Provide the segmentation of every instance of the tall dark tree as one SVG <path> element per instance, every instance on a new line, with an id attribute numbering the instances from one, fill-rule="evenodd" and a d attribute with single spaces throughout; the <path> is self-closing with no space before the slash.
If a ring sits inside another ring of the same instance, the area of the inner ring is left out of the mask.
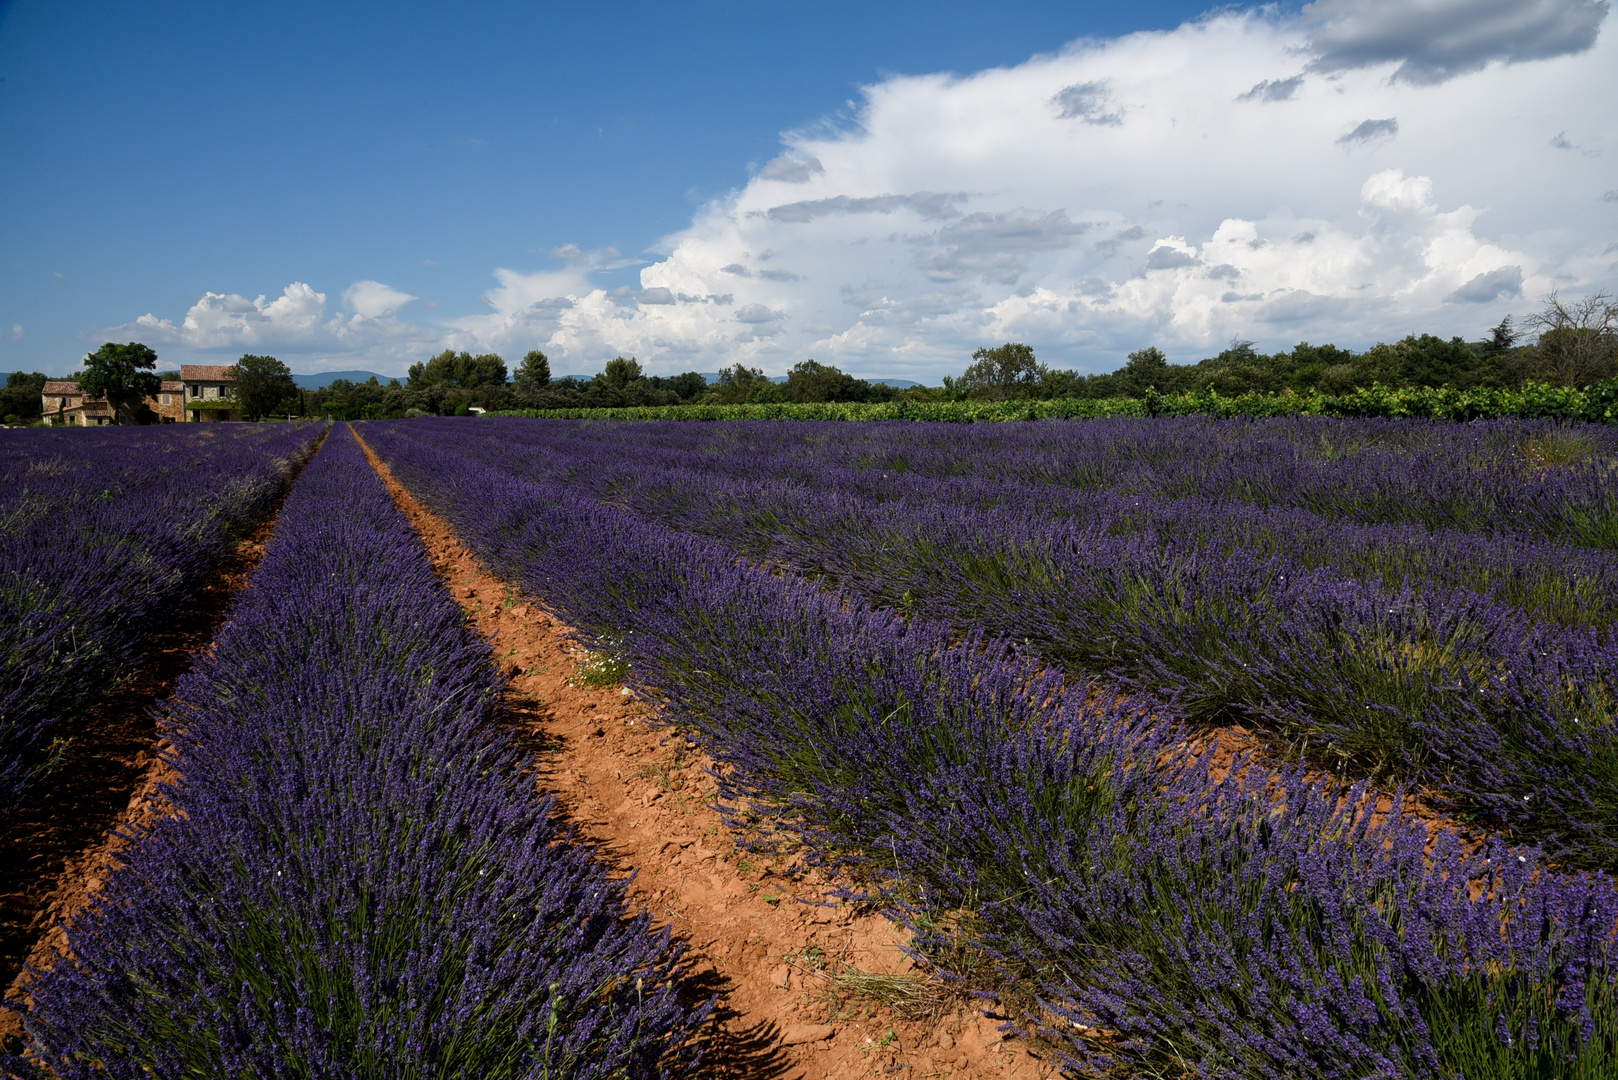
<path id="1" fill-rule="evenodd" d="M 1507 352 L 1514 346 L 1520 335 L 1513 325 L 1512 316 L 1507 314 L 1500 323 L 1491 329 L 1490 338 L 1485 345 L 1486 355 L 1498 355 Z"/>
<path id="2" fill-rule="evenodd" d="M 41 373 L 25 373 L 17 370 L 8 376 L 5 388 L 0 391 L 0 420 L 11 418 L 18 420 L 32 420 L 42 416 L 42 393 L 47 377 Z"/>
<path id="3" fill-rule="evenodd" d="M 604 371 L 595 377 L 608 388 L 621 391 L 633 383 L 643 378 L 642 370 L 636 358 L 626 358 L 619 356 L 606 363 Z"/>
<path id="4" fill-rule="evenodd" d="M 407 372 L 409 387 L 414 389 L 443 384 L 468 390 L 491 386 L 503 386 L 507 380 L 507 369 L 504 361 L 498 354 L 482 354 L 475 356 L 463 351 L 446 350 L 425 362 L 411 365 Z"/>
<path id="5" fill-rule="evenodd" d="M 154 350 L 140 343 L 119 344 L 108 342 L 84 358 L 84 371 L 78 376 L 78 384 L 88 398 L 105 397 L 114 410 L 114 423 L 122 423 L 125 417 L 132 417 L 144 397 L 154 395 L 160 390 L 161 381 L 155 371 L 157 356 Z"/>
<path id="6" fill-rule="evenodd" d="M 548 358 L 542 350 L 535 349 L 526 353 L 516 372 L 513 380 L 519 390 L 530 393 L 534 393 L 544 389 L 550 382 L 552 375 Z"/>
<path id="7" fill-rule="evenodd" d="M 278 407 L 297 394 L 297 386 L 287 366 L 275 357 L 246 354 L 234 366 L 236 384 L 233 391 L 241 406 L 244 416 L 250 420 L 259 420 L 278 411 Z"/>

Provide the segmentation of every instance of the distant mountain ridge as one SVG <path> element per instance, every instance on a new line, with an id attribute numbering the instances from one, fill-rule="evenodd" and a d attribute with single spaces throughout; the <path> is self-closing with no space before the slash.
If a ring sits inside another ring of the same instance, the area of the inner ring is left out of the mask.
<path id="1" fill-rule="evenodd" d="M 890 378 L 873 378 L 864 380 L 869 382 L 887 385 L 899 389 L 924 385 L 922 383 L 910 380 Z M 558 379 L 569 378 L 587 382 L 595 376 L 574 374 L 554 376 Z M 719 373 L 699 373 L 710 385 L 718 383 L 720 377 Z M 780 385 L 788 381 L 787 375 L 770 377 L 770 381 Z"/>
<path id="2" fill-rule="evenodd" d="M 292 374 L 295 383 L 300 389 L 311 390 L 324 389 L 337 379 L 346 379 L 355 383 L 363 383 L 374 377 L 384 386 L 394 377 L 381 375 L 375 372 L 359 370 L 349 370 L 304 374 Z"/>
<path id="3" fill-rule="evenodd" d="M 349 370 L 303 374 L 293 374 L 292 378 L 300 389 L 311 390 L 324 389 L 337 379 L 346 379 L 356 384 L 365 382 L 374 377 L 384 386 L 394 377 L 363 370 Z M 923 385 L 917 381 L 889 378 L 877 378 L 866 380 L 900 389 Z M 595 376 L 578 374 L 555 376 L 559 379 L 566 378 L 588 381 Z M 718 383 L 719 373 L 700 373 L 709 384 Z M 772 377 L 771 381 L 779 384 L 787 381 L 786 376 Z"/>

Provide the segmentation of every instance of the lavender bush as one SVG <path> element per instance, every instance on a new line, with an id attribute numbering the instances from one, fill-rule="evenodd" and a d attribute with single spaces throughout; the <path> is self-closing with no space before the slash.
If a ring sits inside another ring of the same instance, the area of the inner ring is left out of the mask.
<path id="1" fill-rule="evenodd" d="M 672 455 L 708 461 L 709 471 L 793 480 L 814 486 L 829 469 L 946 480 L 972 477 L 1000 485 L 1027 485 L 1063 491 L 1107 491 L 1162 500 L 1194 496 L 1259 506 L 1301 508 L 1341 522 L 1412 524 L 1611 548 L 1618 544 L 1618 431 L 1608 425 L 1570 425 L 1547 421 L 1503 420 L 1461 424 L 1416 420 L 1347 420 L 1305 417 L 1250 421 L 1183 417 L 966 426 L 918 424 L 803 423 L 647 424 L 606 422 L 493 420 L 463 435 L 497 439 L 504 452 L 523 452 L 549 472 L 570 443 L 582 452 L 578 473 L 593 480 L 604 464 L 589 447 L 609 443 L 621 449 L 620 460 L 640 464 Z M 443 432 L 442 421 L 423 426 Z"/>
<path id="2" fill-rule="evenodd" d="M 92 431 L 0 431 L 0 836 L 5 836 L 15 811 L 47 772 L 53 750 L 75 735 L 74 723 L 102 692 L 139 666 L 147 638 L 219 561 L 235 537 L 266 513 L 295 465 L 312 449 L 322 429 L 315 427 L 245 427 L 230 424 L 229 429 L 117 428 Z"/>
<path id="3" fill-rule="evenodd" d="M 1514 585 L 1565 609 L 1599 611 L 1618 595 L 1618 558 L 1605 551 L 1402 525 L 1336 525 L 1309 511 L 1181 498 L 1164 510 L 1140 496 L 1091 496 L 1086 518 L 1049 512 L 1049 499 L 986 507 L 960 495 L 965 486 L 905 481 L 897 494 L 886 480 L 798 463 L 789 468 L 820 483 L 737 478 L 756 442 L 749 427 L 723 452 L 663 452 L 667 467 L 629 457 L 589 433 L 616 438 L 622 429 L 556 425 L 554 454 L 536 458 L 535 424 L 507 424 L 463 434 L 442 423 L 397 428 L 415 441 L 533 478 L 537 497 L 557 506 L 589 498 L 720 541 L 730 550 L 838 585 L 845 594 L 953 626 L 1008 636 L 1073 669 L 1171 696 L 1189 719 L 1258 721 L 1295 739 L 1329 768 L 1438 786 L 1464 810 L 1551 846 L 1563 861 L 1604 868 L 1618 863 L 1618 639 L 1601 626 L 1535 618 L 1540 609 L 1509 602 Z M 1469 452 L 1485 463 L 1503 454 L 1484 445 Z M 1467 587 L 1493 575 L 1497 596 Z M 1391 439 L 1385 425 L 1371 424 L 1369 433 Z M 1301 532 L 1302 555 L 1285 539 Z"/>
<path id="4" fill-rule="evenodd" d="M 1028 869 L 1028 938 L 1007 943 L 1012 953 L 1045 975 L 1046 1035 L 1069 1040 L 1072 1065 L 1191 1065 L 1196 1075 L 1284 1077 L 1599 1077 L 1618 1053 L 1618 957 L 1612 952 L 1618 897 L 1611 878 L 1549 874 L 1534 852 L 1495 844 L 1469 855 L 1449 833 L 1429 852 L 1427 830 L 1394 814 L 1377 823 L 1367 811 L 1364 789 L 1325 790 L 1296 775 L 1253 772 L 1243 782 L 1209 786 L 1188 773 L 1154 801 L 1121 802 L 1089 827 L 1033 849 L 998 817 L 985 818 L 986 842 L 1007 842 L 1010 858 Z M 1108 1044 L 1076 1039 L 1077 1024 L 1121 1033 Z"/>
<path id="5" fill-rule="evenodd" d="M 1129 1065 L 1180 1076 L 1596 1077 L 1618 1049 L 1617 889 L 1607 875 L 1555 872 L 1535 849 L 1494 844 L 1469 854 L 1449 837 L 1425 854 L 1426 830 L 1394 814 L 1379 822 L 1363 812 L 1364 789 L 1334 790 L 1253 766 L 1222 785 L 1176 748 L 1182 733 L 1150 715 L 1160 702 L 1085 695 L 1011 642 L 888 611 L 747 565 L 722 545 L 670 529 L 555 483 L 533 483 L 416 439 L 414 426 L 367 425 L 366 438 L 416 494 L 444 514 L 490 565 L 541 596 L 597 646 L 612 647 L 642 690 L 663 696 L 721 764 L 722 791 L 738 824 L 764 823 L 805 843 L 818 858 L 860 867 L 934 960 L 947 964 L 965 938 L 1013 979 L 1043 991 L 1043 1033 L 1066 1044 L 1072 1070 Z"/>
<path id="6" fill-rule="evenodd" d="M 345 430 L 335 433 L 288 497 L 264 560 L 207 660 L 183 679 L 165 722 L 183 780 L 168 793 L 180 812 L 141 832 L 98 906 L 69 931 L 72 958 L 36 975 L 25 1023 L 35 1054 L 58 1076 L 617 1078 L 687 1074 L 697 1063 L 693 1034 L 712 1006 L 681 1003 L 679 949 L 626 908 L 624 893 L 554 819 L 554 802 L 535 793 L 516 746 L 490 721 L 500 684 L 491 656 L 433 574 L 424 550 Z"/>

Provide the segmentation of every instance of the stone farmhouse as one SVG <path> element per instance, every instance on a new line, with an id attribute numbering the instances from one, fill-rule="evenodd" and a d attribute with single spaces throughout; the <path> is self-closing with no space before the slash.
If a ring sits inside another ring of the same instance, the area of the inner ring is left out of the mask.
<path id="1" fill-rule="evenodd" d="M 48 424 L 68 424 L 86 426 L 99 426 L 111 423 L 113 418 L 112 408 L 104 398 L 88 399 L 75 380 L 49 380 L 42 387 L 42 411 L 44 421 Z"/>
<path id="2" fill-rule="evenodd" d="M 164 422 L 240 421 L 243 417 L 239 404 L 234 401 L 234 374 L 230 365 L 183 365 L 180 369 L 180 380 L 164 380 L 155 401 L 148 397 L 147 402 Z"/>
<path id="3" fill-rule="evenodd" d="M 240 407 L 233 399 L 234 377 L 229 365 L 181 365 L 179 380 L 163 380 L 157 396 L 148 396 L 144 402 L 162 423 L 236 421 L 243 419 Z M 89 400 L 74 380 L 51 380 L 42 388 L 42 412 L 46 424 L 98 426 L 116 422 L 114 409 L 104 397 Z"/>

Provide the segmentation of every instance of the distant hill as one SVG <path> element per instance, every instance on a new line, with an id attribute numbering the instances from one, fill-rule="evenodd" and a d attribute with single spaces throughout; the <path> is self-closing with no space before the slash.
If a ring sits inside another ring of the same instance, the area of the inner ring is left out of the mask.
<path id="1" fill-rule="evenodd" d="M 293 375 L 294 382 L 302 389 L 311 390 L 323 389 L 338 379 L 346 379 L 356 383 L 363 383 L 374 376 L 385 386 L 393 376 L 385 376 L 369 371 L 350 370 Z M 890 378 L 876 378 L 867 381 L 883 384 L 900 389 L 923 385 L 915 381 Z M 570 378 L 586 383 L 595 376 L 579 374 L 556 376 L 557 379 Z M 709 384 L 718 383 L 719 373 L 700 373 Z M 771 381 L 779 384 L 787 381 L 785 376 L 772 377 Z"/>
<path id="2" fill-rule="evenodd" d="M 873 378 L 865 381 L 883 384 L 900 389 L 922 385 L 924 384 L 910 380 L 887 378 Z M 710 385 L 719 382 L 719 373 L 699 373 Z M 771 377 L 771 381 L 778 384 L 782 384 L 788 381 L 786 376 Z M 586 375 L 577 378 L 588 379 Z"/>
<path id="3" fill-rule="evenodd" d="M 295 374 L 291 377 L 300 389 L 315 390 L 323 389 L 338 379 L 346 379 L 355 383 L 363 383 L 374 377 L 384 386 L 394 377 L 384 376 L 370 371 L 351 370 L 314 373 L 310 374 Z"/>

